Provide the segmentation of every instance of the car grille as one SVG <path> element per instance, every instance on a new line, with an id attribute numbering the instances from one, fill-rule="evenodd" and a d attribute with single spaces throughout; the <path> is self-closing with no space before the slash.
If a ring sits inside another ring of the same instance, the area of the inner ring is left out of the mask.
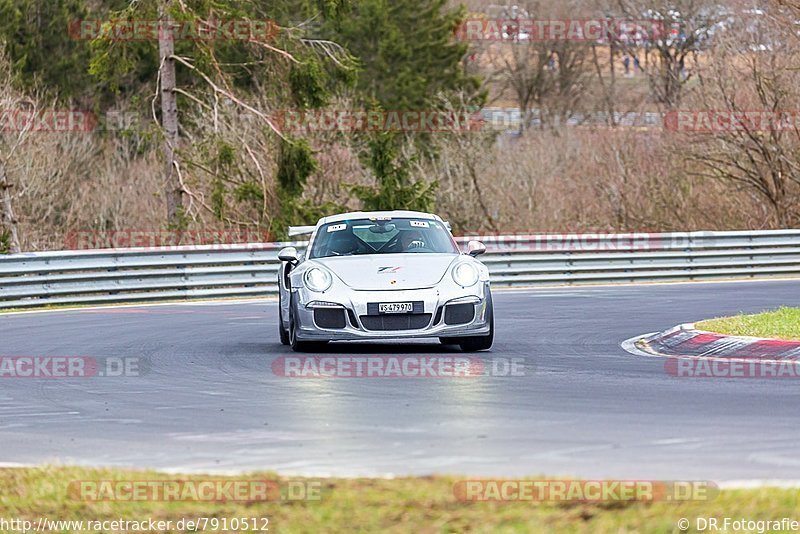
<path id="1" fill-rule="evenodd" d="M 445 323 L 448 325 L 455 325 L 466 324 L 472 322 L 475 316 L 475 304 L 455 304 L 446 306 L 445 313 Z"/>
<path id="2" fill-rule="evenodd" d="M 319 308 L 314 310 L 314 321 L 318 328 L 335 329 L 343 329 L 346 325 L 345 313 L 344 309 L 338 308 Z"/>
<path id="3" fill-rule="evenodd" d="M 411 330 L 421 329 L 427 327 L 430 323 L 433 314 L 404 314 L 402 315 L 389 315 L 367 316 L 360 316 L 361 322 L 365 329 L 375 331 L 388 331 Z"/>

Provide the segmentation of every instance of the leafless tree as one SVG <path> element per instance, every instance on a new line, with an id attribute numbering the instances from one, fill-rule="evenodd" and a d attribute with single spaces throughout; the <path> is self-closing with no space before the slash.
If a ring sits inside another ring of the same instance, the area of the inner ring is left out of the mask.
<path id="1" fill-rule="evenodd" d="M 719 37 L 713 51 L 714 61 L 704 68 L 698 101 L 702 106 L 700 113 L 707 112 L 713 117 L 723 113 L 725 120 L 721 125 L 717 119 L 710 129 L 699 123 L 700 131 L 690 136 L 689 153 L 697 165 L 699 175 L 722 180 L 758 198 L 769 207 L 771 215 L 763 224 L 790 227 L 800 223 L 800 113 L 797 108 L 800 101 L 800 42 L 797 38 L 795 16 L 775 10 L 769 13 L 769 31 L 759 37 L 765 41 L 757 48 L 750 47 L 750 35 L 732 30 Z"/>
<path id="2" fill-rule="evenodd" d="M 0 110 L 2 110 L 4 123 L 0 129 L 0 228 L 7 237 L 10 253 L 21 253 L 21 248 L 18 224 L 14 206 L 15 190 L 20 190 L 9 175 L 10 164 L 20 148 L 27 141 L 32 123 L 26 120 L 26 124 L 19 120 L 19 114 L 24 113 L 30 116 L 34 116 L 39 112 L 36 100 L 26 97 L 13 86 L 11 66 L 5 53 L 5 49 L 0 49 Z"/>
<path id="3" fill-rule="evenodd" d="M 488 69 L 488 78 L 496 87 L 497 94 L 511 94 L 522 115 L 522 121 L 519 128 L 521 134 L 537 119 L 541 129 L 566 122 L 578 109 L 586 90 L 588 71 L 589 46 L 579 40 L 572 41 L 566 38 L 552 39 L 526 31 L 525 27 L 537 26 L 533 22 L 559 19 L 577 4 L 571 1 L 556 8 L 537 0 L 519 2 L 513 16 L 520 19 L 519 25 L 520 31 L 504 30 L 501 39 L 486 44 L 480 54 Z M 507 18 L 500 14 L 500 21 Z M 514 23 L 510 21 L 509 26 L 513 29 Z"/>
<path id="4" fill-rule="evenodd" d="M 643 69 L 648 77 L 653 99 L 668 109 L 677 108 L 681 103 L 687 86 L 694 76 L 699 51 L 709 43 L 715 26 L 723 16 L 718 3 L 708 0 L 618 0 L 619 20 L 619 30 L 615 36 L 619 49 L 630 55 L 637 57 L 644 55 Z"/>

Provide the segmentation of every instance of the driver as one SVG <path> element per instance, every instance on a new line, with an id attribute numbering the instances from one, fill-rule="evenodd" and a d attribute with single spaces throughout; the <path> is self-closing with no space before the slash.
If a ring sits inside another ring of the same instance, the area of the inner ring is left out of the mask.
<path id="1" fill-rule="evenodd" d="M 416 230 L 407 230 L 402 233 L 401 238 L 401 243 L 403 251 L 409 251 L 421 248 L 425 248 L 426 244 L 423 236 L 421 232 Z"/>
<path id="2" fill-rule="evenodd" d="M 333 233 L 329 239 L 328 246 L 329 253 L 333 255 L 348 255 L 356 253 L 358 250 L 358 242 L 351 227 L 347 229 Z"/>

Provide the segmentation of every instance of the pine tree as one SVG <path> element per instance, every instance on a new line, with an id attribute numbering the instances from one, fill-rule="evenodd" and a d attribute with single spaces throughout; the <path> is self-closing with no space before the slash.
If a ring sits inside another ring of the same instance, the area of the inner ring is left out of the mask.
<path id="1" fill-rule="evenodd" d="M 256 2 L 245 0 L 192 0 L 179 2 L 170 0 L 141 0 L 115 15 L 121 19 L 160 20 L 170 24 L 198 23 L 211 24 L 215 21 L 274 21 L 276 33 L 268 41 L 240 39 L 206 41 L 195 39 L 173 40 L 160 36 L 158 40 L 118 42 L 100 38 L 93 42 L 92 73 L 100 79 L 117 86 L 121 91 L 151 92 L 155 81 L 160 82 L 161 113 L 167 181 L 166 200 L 169 225 L 179 229 L 187 224 L 184 202 L 191 194 L 181 177 L 181 167 L 210 168 L 202 161 L 181 161 L 182 148 L 187 141 L 179 138 L 178 132 L 193 125 L 187 123 L 183 110 L 203 101 L 206 109 L 227 103 L 260 120 L 266 128 L 278 137 L 278 185 L 281 211 L 272 218 L 280 222 L 302 215 L 303 204 L 300 200 L 307 176 L 317 167 L 312 152 L 302 140 L 294 140 L 283 134 L 265 110 L 250 104 L 265 96 L 277 104 L 291 102 L 298 108 L 320 107 L 325 105 L 336 80 L 333 74 L 349 60 L 341 48 L 332 43 L 323 43 L 306 34 L 298 22 L 322 18 L 323 13 L 317 3 L 299 0 Z M 237 200 L 262 206 L 265 193 L 252 183 L 243 183 L 233 192 Z M 209 207 L 216 217 L 222 217 L 225 211 L 225 190 L 214 176 L 213 206 Z M 321 5 L 325 12 L 336 13 L 340 7 L 334 0 Z M 287 188 L 281 179 L 296 176 L 296 188 Z M 198 141 L 195 146 L 215 145 L 207 139 Z M 204 155 L 210 160 L 216 159 L 213 150 Z"/>
<path id="2" fill-rule="evenodd" d="M 335 40 L 345 46 L 360 64 L 357 86 L 364 105 L 369 108 L 394 112 L 437 109 L 449 99 L 462 100 L 463 95 L 474 95 L 479 85 L 478 81 L 465 75 L 462 62 L 468 46 L 455 40 L 455 31 L 463 18 L 463 10 L 451 11 L 446 0 L 354 0 L 350 10 L 343 16 L 334 19 L 328 28 Z M 434 157 L 425 134 L 382 132 L 371 135 L 360 159 L 374 172 L 376 187 L 353 186 L 352 191 L 364 204 L 366 209 L 408 209 L 431 212 L 437 183 L 413 178 L 407 152 L 403 148 L 413 144 L 429 157 Z M 480 97 L 475 97 L 475 104 L 480 103 Z"/>
<path id="3" fill-rule="evenodd" d="M 14 72 L 18 81 L 26 88 L 40 86 L 61 99 L 84 97 L 89 102 L 93 85 L 86 68 L 90 55 L 88 43 L 74 38 L 69 31 L 70 25 L 90 16 L 85 0 L 0 0 L 0 40 L 5 42 L 6 50 L 13 63 Z"/>
<path id="4" fill-rule="evenodd" d="M 368 98 L 373 99 L 385 110 L 417 110 L 428 109 L 437 102 L 439 95 L 466 90 L 473 93 L 478 83 L 464 74 L 462 61 L 467 51 L 467 44 L 454 40 L 455 30 L 463 18 L 463 11 L 449 11 L 446 0 L 355 0 L 347 15 L 336 19 L 331 29 L 335 39 L 360 61 L 361 71 L 358 81 L 360 92 Z"/>

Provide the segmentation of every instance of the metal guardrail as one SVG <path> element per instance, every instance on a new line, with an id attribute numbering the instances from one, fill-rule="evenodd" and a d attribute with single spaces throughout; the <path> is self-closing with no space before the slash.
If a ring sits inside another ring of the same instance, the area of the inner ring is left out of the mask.
<path id="1" fill-rule="evenodd" d="M 480 259 L 491 269 L 493 285 L 504 287 L 521 286 L 756 278 L 775 276 L 800 276 L 800 229 L 757 232 L 708 232 L 653 234 L 615 234 L 480 236 L 457 238 L 462 245 L 472 238 L 483 239 L 489 251 Z M 0 308 L 29 308 L 67 304 L 93 304 L 221 297 L 253 297 L 277 294 L 278 251 L 285 246 L 305 247 L 306 242 L 235 245 L 221 245 L 144 249 L 117 249 L 34 253 L 0 256 Z"/>

